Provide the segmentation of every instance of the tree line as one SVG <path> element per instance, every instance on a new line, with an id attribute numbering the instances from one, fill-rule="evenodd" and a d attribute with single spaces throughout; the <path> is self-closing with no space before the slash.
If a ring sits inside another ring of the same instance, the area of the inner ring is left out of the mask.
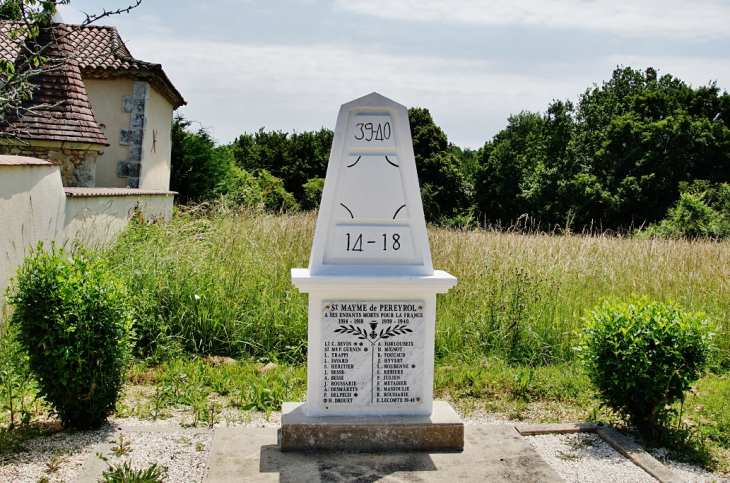
<path id="1" fill-rule="evenodd" d="M 643 228 L 653 234 L 730 237 L 730 95 L 712 83 L 695 89 L 672 75 L 659 76 L 652 67 L 642 71 L 619 66 L 610 80 L 586 89 L 575 104 L 567 100 L 554 100 L 544 113 L 523 111 L 508 118 L 507 126 L 477 151 L 455 147 L 425 108 L 409 108 L 409 119 L 424 208 L 428 221 L 457 226 L 494 225 L 509 227 L 529 218 L 538 229 L 567 228 L 578 230 L 589 228 L 627 232 Z M 180 201 L 226 195 L 245 203 L 255 202 L 271 210 L 313 209 L 318 205 L 333 137 L 332 131 L 324 128 L 316 132 L 290 133 L 275 131 L 240 135 L 232 144 L 217 147 L 205 129 L 191 130 L 191 123 L 178 115 L 173 128 L 173 161 L 172 188 L 181 193 Z"/>

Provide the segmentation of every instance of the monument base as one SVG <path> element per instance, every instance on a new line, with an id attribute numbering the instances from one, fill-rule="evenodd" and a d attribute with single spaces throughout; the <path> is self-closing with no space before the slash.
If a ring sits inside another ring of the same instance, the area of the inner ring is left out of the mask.
<path id="1" fill-rule="evenodd" d="M 462 451 L 464 447 L 464 424 L 450 405 L 444 401 L 433 401 L 433 414 L 429 416 L 395 415 L 381 416 L 309 416 L 304 413 L 306 403 L 284 403 L 282 409 L 282 424 L 279 436 L 280 451 L 349 451 L 368 452 L 423 451 L 435 452 L 442 451 Z"/>

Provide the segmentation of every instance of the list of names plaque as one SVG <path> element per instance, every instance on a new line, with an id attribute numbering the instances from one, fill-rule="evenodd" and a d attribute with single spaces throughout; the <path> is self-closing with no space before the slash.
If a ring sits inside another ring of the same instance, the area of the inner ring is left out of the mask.
<path id="1" fill-rule="evenodd" d="M 323 303 L 322 363 L 321 400 L 324 404 L 364 406 L 369 405 L 403 405 L 420 403 L 423 393 L 425 334 L 425 325 L 423 321 L 424 305 L 423 301 L 384 301 L 380 302 L 332 301 Z"/>

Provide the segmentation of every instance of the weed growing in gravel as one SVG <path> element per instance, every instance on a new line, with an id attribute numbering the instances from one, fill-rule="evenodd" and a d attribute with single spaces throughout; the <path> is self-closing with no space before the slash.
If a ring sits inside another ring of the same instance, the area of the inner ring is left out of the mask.
<path id="1" fill-rule="evenodd" d="M 53 473 L 57 472 L 60 468 L 64 461 L 59 451 L 55 450 L 53 455 L 46 463 L 46 471 L 49 473 Z"/>
<path id="2" fill-rule="evenodd" d="M 155 463 L 146 469 L 133 469 L 128 461 L 120 465 L 111 465 L 108 469 L 103 472 L 102 477 L 98 483 L 161 483 L 167 480 L 167 467 L 158 467 Z"/>
<path id="3" fill-rule="evenodd" d="M 119 440 L 111 442 L 115 445 L 111 449 L 111 450 L 117 458 L 132 452 L 131 442 L 124 440 L 123 435 L 120 435 Z"/>

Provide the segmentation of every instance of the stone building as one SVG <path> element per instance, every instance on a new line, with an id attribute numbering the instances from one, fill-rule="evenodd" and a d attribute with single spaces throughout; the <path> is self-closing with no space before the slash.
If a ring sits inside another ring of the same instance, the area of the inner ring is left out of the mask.
<path id="1" fill-rule="evenodd" d="M 38 87 L 32 98 L 24 103 L 25 107 L 35 106 L 37 110 L 21 118 L 11 115 L 7 119 L 20 133 L 17 140 L 0 143 L 0 153 L 30 156 L 49 160 L 60 164 L 64 187 L 91 187 L 132 188 L 168 191 L 170 175 L 171 131 L 173 111 L 186 103 L 160 65 L 135 59 L 128 50 L 115 27 L 101 26 L 76 26 L 57 23 L 50 28 L 42 30 L 36 41 L 47 48 L 46 58 L 64 60 L 60 66 L 31 79 Z M 12 39 L 9 33 L 11 25 L 6 23 L 0 26 L 0 56 L 17 64 L 22 61 L 22 39 Z"/>
<path id="2" fill-rule="evenodd" d="M 109 243 L 126 226 L 131 216 L 141 215 L 152 222 L 171 219 L 174 193 L 169 190 L 173 110 L 186 103 L 159 65 L 134 59 L 114 27 L 92 26 L 82 27 L 56 23 L 42 30 L 35 41 L 51 64 L 31 80 L 38 87 L 22 106 L 32 110 L 21 118 L 15 110 L 7 112 L 0 134 L 0 224 L 4 229 L 0 242 L 0 295 L 4 292 L 13 273 L 39 241 L 61 245 L 76 243 L 88 246 Z M 17 69 L 22 65 L 25 39 L 12 39 L 13 25 L 0 22 L 0 57 L 13 62 Z M 4 301 L 0 296 L 0 317 Z"/>

